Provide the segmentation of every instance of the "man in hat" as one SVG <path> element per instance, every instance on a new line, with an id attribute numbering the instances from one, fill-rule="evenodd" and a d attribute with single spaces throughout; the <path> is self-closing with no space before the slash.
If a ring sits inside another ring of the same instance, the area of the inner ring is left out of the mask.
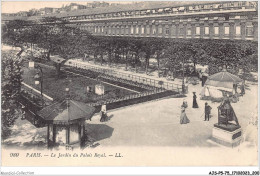
<path id="1" fill-rule="evenodd" d="M 211 110 L 212 109 L 211 106 L 210 107 L 206 101 L 205 106 L 205 120 L 204 121 L 208 120 L 209 121 Z"/>

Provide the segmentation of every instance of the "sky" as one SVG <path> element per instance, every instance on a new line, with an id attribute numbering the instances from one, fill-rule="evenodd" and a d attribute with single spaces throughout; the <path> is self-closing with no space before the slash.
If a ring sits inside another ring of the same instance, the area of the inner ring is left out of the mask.
<path id="1" fill-rule="evenodd" d="M 73 2 L 76 3 L 85 5 L 92 1 L 59 1 L 61 2 L 53 1 L 22 1 L 24 2 L 18 1 L 1 1 L 1 12 L 4 13 L 15 13 L 21 11 L 28 11 L 33 8 L 38 9 L 46 7 L 50 7 L 59 8 L 63 6 L 63 5 L 67 5 Z M 106 1 L 104 2 L 115 3 L 131 3 L 128 1 L 117 1 L 119 2 L 111 1 Z"/>

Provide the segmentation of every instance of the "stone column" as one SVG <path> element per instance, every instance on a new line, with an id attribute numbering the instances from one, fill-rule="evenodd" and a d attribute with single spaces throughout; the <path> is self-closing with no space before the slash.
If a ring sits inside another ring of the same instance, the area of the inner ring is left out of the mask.
<path id="1" fill-rule="evenodd" d="M 159 36 L 158 31 L 158 26 L 159 26 L 156 22 L 155 27 L 156 33 L 155 37 L 158 37 Z"/>
<path id="2" fill-rule="evenodd" d="M 176 38 L 179 38 L 179 23 L 176 23 L 175 26 L 175 34 Z"/>
<path id="3" fill-rule="evenodd" d="M 223 38 L 225 34 L 224 33 L 224 24 L 223 23 L 219 23 L 219 38 L 222 39 Z"/>
<path id="4" fill-rule="evenodd" d="M 144 26 L 144 34 L 143 34 L 146 38 L 148 36 L 147 33 L 147 26 L 149 26 L 149 24 L 142 25 Z"/>
<path id="5" fill-rule="evenodd" d="M 245 40 L 246 32 L 246 27 L 245 29 L 246 23 L 245 22 L 241 22 L 240 24 L 241 28 L 241 39 L 244 40 Z"/>
<path id="6" fill-rule="evenodd" d="M 209 36 L 211 40 L 214 36 L 214 27 L 213 23 L 209 23 Z"/>
<path id="7" fill-rule="evenodd" d="M 153 25 L 150 24 L 150 37 L 153 37 Z"/>
<path id="8" fill-rule="evenodd" d="M 175 25 L 176 24 L 172 23 L 168 26 L 170 27 L 169 31 L 170 29 L 170 36 L 169 34 L 170 38 L 174 38 L 176 33 L 175 30 Z"/>
<path id="9" fill-rule="evenodd" d="M 196 28 L 194 23 L 192 23 L 191 26 L 191 38 L 195 38 L 195 36 Z"/>
<path id="10" fill-rule="evenodd" d="M 127 24 L 125 24 L 124 27 L 124 36 L 128 35 L 127 34 L 127 29 L 128 31 Z"/>
<path id="11" fill-rule="evenodd" d="M 205 31 L 204 27 L 204 23 L 200 23 L 200 38 L 203 38 L 205 34 L 204 29 Z"/>
<path id="12" fill-rule="evenodd" d="M 184 29 L 183 33 L 183 37 L 186 38 L 187 36 L 187 23 L 184 23 L 183 26 L 183 31 Z"/>
<path id="13" fill-rule="evenodd" d="M 235 34 L 234 23 L 235 22 L 231 22 L 230 24 L 229 22 L 229 28 L 230 32 L 229 37 L 230 39 L 234 39 Z"/>
<path id="14" fill-rule="evenodd" d="M 162 37 L 166 37 L 166 28 L 168 28 L 168 25 L 167 27 L 164 23 L 160 26 L 162 26 Z"/>

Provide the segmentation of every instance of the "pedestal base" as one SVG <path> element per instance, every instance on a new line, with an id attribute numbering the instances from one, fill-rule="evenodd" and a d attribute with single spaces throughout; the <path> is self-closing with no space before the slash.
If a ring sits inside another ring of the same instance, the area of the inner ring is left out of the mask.
<path id="1" fill-rule="evenodd" d="M 230 130 L 230 131 L 226 129 L 220 128 L 214 125 L 214 127 L 212 133 L 213 140 L 218 143 L 222 145 L 230 147 L 234 147 L 240 144 L 240 143 L 242 136 L 242 131 L 241 127 L 239 127 L 233 130 Z"/>

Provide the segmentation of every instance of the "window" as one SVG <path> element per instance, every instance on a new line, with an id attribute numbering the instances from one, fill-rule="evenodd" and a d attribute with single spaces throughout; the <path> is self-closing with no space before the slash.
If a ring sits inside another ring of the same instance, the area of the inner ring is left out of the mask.
<path id="1" fill-rule="evenodd" d="M 131 34 L 135 33 L 134 32 L 134 29 L 132 25 L 131 27 Z"/>
<path id="2" fill-rule="evenodd" d="M 236 26 L 235 31 L 236 29 L 235 33 L 236 31 L 236 35 L 241 35 L 241 27 L 240 26 Z"/>
<path id="3" fill-rule="evenodd" d="M 156 34 L 156 30 L 157 29 L 153 28 L 153 34 Z"/>
<path id="4" fill-rule="evenodd" d="M 141 29 L 141 33 L 144 34 L 144 27 L 142 25 Z"/>
<path id="5" fill-rule="evenodd" d="M 191 35 L 191 29 L 187 29 L 187 35 Z"/>
<path id="6" fill-rule="evenodd" d="M 253 26 L 247 26 L 246 29 L 246 36 L 253 36 Z"/>
<path id="7" fill-rule="evenodd" d="M 136 26 L 136 34 L 140 33 L 139 32 L 139 26 Z"/>
<path id="8" fill-rule="evenodd" d="M 225 26 L 227 27 L 224 27 L 224 33 L 225 35 L 229 35 L 229 26 Z"/>
<path id="9" fill-rule="evenodd" d="M 117 26 L 117 30 L 116 34 L 120 34 L 120 28 L 121 27 Z"/>
<path id="10" fill-rule="evenodd" d="M 214 27 L 214 33 L 215 35 L 219 35 L 219 27 Z"/>
<path id="11" fill-rule="evenodd" d="M 196 35 L 200 35 L 200 27 L 196 27 Z"/>
<path id="12" fill-rule="evenodd" d="M 209 27 L 205 27 L 205 33 L 204 31 L 205 35 L 209 35 Z"/>

